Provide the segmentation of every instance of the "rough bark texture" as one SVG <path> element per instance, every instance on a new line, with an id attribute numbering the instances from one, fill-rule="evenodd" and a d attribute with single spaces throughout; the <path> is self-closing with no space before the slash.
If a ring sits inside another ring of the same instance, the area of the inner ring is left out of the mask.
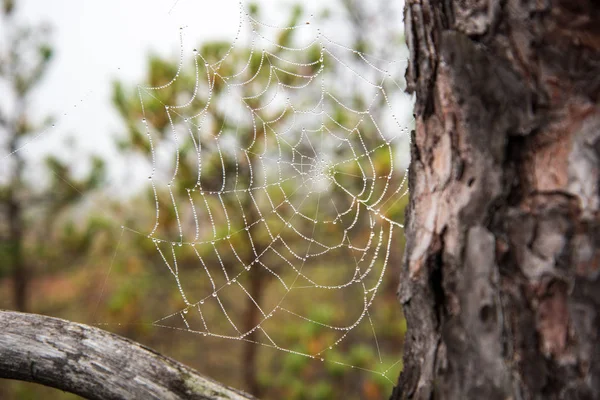
<path id="1" fill-rule="evenodd" d="M 0 378 L 15 379 L 39 383 L 77 394 L 89 399 L 158 399 L 162 400 L 189 399 L 201 400 L 212 399 L 253 399 L 250 395 L 224 386 L 200 375 L 194 370 L 127 339 L 96 328 L 40 315 L 0 311 Z"/>
<path id="2" fill-rule="evenodd" d="M 407 244 L 399 294 L 408 323 L 403 370 L 392 399 L 600 399 L 600 106 L 600 5 L 592 0 L 407 0 L 405 11 L 406 34 L 411 56 L 407 77 L 409 91 L 416 92 L 416 128 L 412 138 L 410 177 L 410 205 L 407 214 Z"/>

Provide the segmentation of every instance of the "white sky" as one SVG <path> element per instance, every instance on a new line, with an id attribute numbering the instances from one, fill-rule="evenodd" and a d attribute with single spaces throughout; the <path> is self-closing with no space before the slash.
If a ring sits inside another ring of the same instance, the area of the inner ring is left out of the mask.
<path id="1" fill-rule="evenodd" d="M 76 138 L 76 148 L 88 153 L 92 152 L 113 159 L 110 155 L 114 153 L 114 134 L 124 130 L 111 102 L 111 82 L 116 79 L 133 84 L 142 80 L 148 54 L 151 50 L 167 56 L 176 55 L 179 50 L 179 27 L 186 26 L 184 39 L 190 47 L 199 42 L 213 38 L 232 39 L 238 29 L 239 2 L 235 0 L 208 1 L 204 0 L 95 0 L 20 0 L 18 4 L 18 11 L 25 21 L 47 22 L 53 26 L 52 42 L 54 46 L 55 56 L 44 80 L 33 99 L 33 114 L 37 117 L 52 115 L 57 119 L 55 127 L 47 130 L 29 144 L 23 150 L 31 156 L 50 151 L 65 156 L 64 139 L 68 134 Z M 84 160 L 88 156 L 71 154 L 69 158 L 73 161 Z"/>
<path id="2" fill-rule="evenodd" d="M 184 25 L 184 49 L 195 47 L 201 42 L 215 38 L 233 40 L 238 28 L 240 6 L 238 0 L 39 0 L 18 0 L 17 5 L 20 16 L 27 22 L 42 21 L 50 23 L 54 28 L 51 42 L 54 46 L 55 55 L 47 75 L 32 100 L 33 116 L 41 118 L 47 114 L 56 117 L 56 126 L 47 130 L 33 140 L 22 150 L 31 158 L 47 152 L 57 153 L 75 163 L 87 159 L 87 154 L 95 153 L 114 161 L 114 134 L 124 130 L 111 102 L 111 81 L 118 79 L 131 84 L 141 82 L 150 50 L 168 56 L 176 56 L 179 51 L 179 28 Z M 281 25 L 285 24 L 292 0 L 261 0 L 263 21 Z M 302 0 L 302 5 L 310 12 L 316 12 L 326 6 L 332 6 L 335 1 Z M 75 138 L 78 155 L 65 152 L 64 140 L 69 135 Z M 130 179 L 117 176 L 113 170 L 127 169 L 125 165 L 115 168 L 113 164 L 112 173 L 113 179 Z"/>

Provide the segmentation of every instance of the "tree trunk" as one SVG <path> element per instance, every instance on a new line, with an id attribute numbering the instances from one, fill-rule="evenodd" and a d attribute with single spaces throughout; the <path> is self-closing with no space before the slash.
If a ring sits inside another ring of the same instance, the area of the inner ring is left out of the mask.
<path id="1" fill-rule="evenodd" d="M 224 386 L 200 375 L 194 370 L 127 339 L 96 328 L 55 318 L 0 310 L 0 378 L 16 379 L 43 384 L 77 394 L 89 399 L 151 399 L 170 400 L 253 399 L 250 395 Z"/>
<path id="2" fill-rule="evenodd" d="M 411 54 L 407 77 L 409 91 L 416 93 L 416 128 L 411 139 L 410 198 L 406 224 L 407 243 L 399 294 L 408 323 L 403 370 L 391 399 L 600 399 L 600 118 L 600 7 L 591 0 L 534 1 L 530 0 L 407 0 L 405 11 L 406 35 Z"/>
<path id="3" fill-rule="evenodd" d="M 13 301 L 15 309 L 23 312 L 27 311 L 28 287 L 29 278 L 23 258 L 22 245 L 23 247 L 23 232 L 22 209 L 18 200 L 14 194 L 14 191 L 12 187 L 9 191 L 9 198 L 7 204 L 9 227 L 9 237 L 8 242 L 11 266 L 11 270 L 13 283 Z"/>
<path id="4" fill-rule="evenodd" d="M 29 274 L 23 253 L 24 237 L 24 232 L 23 209 L 19 195 L 23 185 L 23 175 L 25 164 L 23 157 L 17 152 L 19 135 L 18 133 L 17 123 L 14 121 L 6 126 L 9 133 L 9 149 L 14 159 L 14 163 L 8 188 L 6 192 L 7 195 L 5 205 L 8 215 L 8 252 L 10 260 L 10 265 L 13 284 L 13 303 L 16 310 L 23 312 L 28 311 Z M 17 101 L 17 109 L 22 110 L 23 106 L 21 101 Z M 19 111 L 16 115 L 23 115 L 23 111 Z"/>
<path id="5" fill-rule="evenodd" d="M 264 292 L 263 280 L 268 279 L 262 271 L 257 268 L 249 275 L 250 283 L 249 293 L 254 301 L 248 299 L 246 302 L 246 307 L 243 332 L 251 332 L 248 336 L 243 348 L 243 373 L 244 379 L 248 392 L 257 397 L 261 397 L 262 389 L 258 377 L 258 354 L 259 346 L 256 342 L 258 341 L 258 331 L 256 327 L 260 322 L 260 315 L 259 310 L 256 304 L 261 305 Z"/>

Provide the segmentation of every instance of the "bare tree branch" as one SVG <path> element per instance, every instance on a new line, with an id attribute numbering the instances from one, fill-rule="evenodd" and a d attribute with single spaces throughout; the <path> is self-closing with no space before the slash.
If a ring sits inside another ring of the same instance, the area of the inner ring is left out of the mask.
<path id="1" fill-rule="evenodd" d="M 135 342 L 97 328 L 52 317 L 0 310 L 0 377 L 38 383 L 71 392 L 90 399 L 253 399 L 250 395 L 230 388 L 200 375 L 194 370 Z"/>

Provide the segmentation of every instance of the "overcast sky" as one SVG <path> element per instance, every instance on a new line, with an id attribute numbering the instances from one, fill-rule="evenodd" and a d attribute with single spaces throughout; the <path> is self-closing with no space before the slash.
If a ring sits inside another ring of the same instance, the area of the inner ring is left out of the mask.
<path id="1" fill-rule="evenodd" d="M 46 21 L 54 27 L 52 41 L 56 53 L 46 77 L 32 101 L 34 116 L 54 115 L 57 124 L 30 142 L 23 150 L 30 157 L 55 150 L 75 163 L 93 152 L 107 157 L 114 153 L 113 135 L 123 129 L 110 101 L 111 81 L 118 79 L 133 83 L 141 81 L 146 65 L 147 55 L 151 51 L 168 56 L 176 56 L 179 51 L 179 28 L 184 26 L 184 49 L 191 49 L 203 41 L 215 38 L 233 40 L 238 29 L 240 4 L 237 0 L 67 0 L 19 0 L 18 4 L 20 17 L 29 22 Z M 293 1 L 277 0 L 262 0 L 264 18 L 270 23 L 282 25 Z M 302 0 L 309 13 L 334 3 L 314 0 Z M 64 152 L 64 139 L 69 134 L 74 137 L 80 154 Z"/>

